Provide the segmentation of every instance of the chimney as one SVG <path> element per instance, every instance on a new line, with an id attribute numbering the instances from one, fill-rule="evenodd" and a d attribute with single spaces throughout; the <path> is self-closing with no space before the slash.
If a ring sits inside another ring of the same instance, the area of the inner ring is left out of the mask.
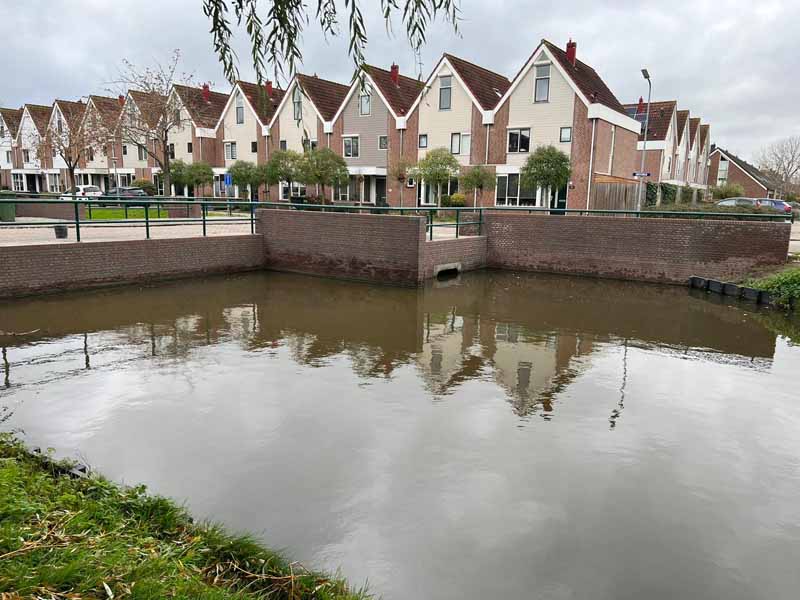
<path id="1" fill-rule="evenodd" d="M 267 96 L 272 99 L 273 93 L 273 85 L 271 81 L 267 80 L 265 84 L 265 88 Z"/>
<path id="2" fill-rule="evenodd" d="M 645 112 L 645 105 L 643 99 L 644 98 L 640 96 L 638 103 L 637 110 L 637 114 L 644 114 Z"/>
<path id="3" fill-rule="evenodd" d="M 203 100 L 206 102 L 210 102 L 210 87 L 208 83 L 204 83 L 202 87 L 202 92 Z"/>
<path id="4" fill-rule="evenodd" d="M 397 64 L 393 63 L 391 66 L 390 71 L 390 76 L 392 81 L 395 85 L 399 85 L 399 67 Z"/>
<path id="5" fill-rule="evenodd" d="M 575 67 L 576 61 L 576 56 L 577 44 L 570 39 L 567 44 L 566 49 L 566 53 L 568 61 Z"/>
<path id="6" fill-rule="evenodd" d="M 121 94 L 118 97 L 118 102 L 121 107 L 124 106 L 125 100 L 125 96 Z"/>

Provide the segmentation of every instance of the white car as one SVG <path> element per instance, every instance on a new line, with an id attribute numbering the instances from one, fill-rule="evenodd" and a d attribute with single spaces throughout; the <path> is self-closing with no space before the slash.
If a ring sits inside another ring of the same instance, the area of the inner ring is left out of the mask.
<path id="1" fill-rule="evenodd" d="M 79 185 L 72 189 L 67 191 L 59 199 L 67 201 L 71 200 L 75 197 L 98 197 L 102 196 L 102 191 L 98 186 L 88 185 Z"/>

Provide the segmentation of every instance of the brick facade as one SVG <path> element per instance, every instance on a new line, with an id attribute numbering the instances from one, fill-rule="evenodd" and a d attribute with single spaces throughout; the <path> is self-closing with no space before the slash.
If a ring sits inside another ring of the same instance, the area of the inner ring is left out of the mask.
<path id="1" fill-rule="evenodd" d="M 787 258 L 790 230 L 790 224 L 711 220 L 590 217 L 508 214 L 494 212 L 485 214 L 485 231 L 488 241 L 487 263 L 488 267 L 683 284 L 693 275 L 722 279 L 742 277 L 755 267 L 784 264 Z"/>
<path id="2" fill-rule="evenodd" d="M 588 109 L 576 95 L 574 105 L 571 155 L 572 175 L 572 187 L 568 190 L 567 201 L 567 208 L 574 209 L 586 208 L 588 200 L 589 168 L 590 157 L 592 150 L 592 124 L 588 117 Z"/>
<path id="3" fill-rule="evenodd" d="M 56 244 L 0 247 L 0 262 L 5 266 L 0 273 L 0 297 L 12 297 L 25 294 L 43 293 L 107 285 L 115 285 L 199 275 L 211 273 L 225 273 L 257 269 L 263 267 L 263 248 L 261 235 L 237 235 L 170 239 Z"/>
<path id="4" fill-rule="evenodd" d="M 446 265 L 459 264 L 459 271 L 469 271 L 484 268 L 486 264 L 487 248 L 487 240 L 486 236 L 481 236 L 423 242 L 421 249 L 421 280 L 429 279 L 435 277 L 439 268 Z"/>
<path id="5" fill-rule="evenodd" d="M 740 168 L 734 161 L 729 160 L 727 182 L 731 184 L 737 184 L 743 187 L 745 197 L 758 198 L 767 197 L 768 190 L 757 182 Z M 717 181 L 720 158 L 720 153 L 716 152 L 711 156 L 707 179 L 709 187 L 716 187 Z"/>

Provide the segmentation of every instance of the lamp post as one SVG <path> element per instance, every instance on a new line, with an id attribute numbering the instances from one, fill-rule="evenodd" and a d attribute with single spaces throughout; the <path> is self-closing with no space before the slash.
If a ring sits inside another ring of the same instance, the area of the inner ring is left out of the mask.
<path id="1" fill-rule="evenodd" d="M 637 195 L 637 211 L 641 211 L 643 205 L 642 190 L 647 188 L 643 185 L 644 181 L 644 174 L 647 142 L 647 138 L 649 123 L 650 109 L 652 90 L 652 84 L 649 72 L 645 67 L 641 71 L 644 78 L 648 83 L 648 97 L 645 124 L 643 140 L 642 154 L 639 178 L 639 192 Z"/>

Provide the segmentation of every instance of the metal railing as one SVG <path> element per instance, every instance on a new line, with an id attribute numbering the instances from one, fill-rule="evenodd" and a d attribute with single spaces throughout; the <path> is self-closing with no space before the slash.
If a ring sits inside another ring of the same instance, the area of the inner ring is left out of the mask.
<path id="1" fill-rule="evenodd" d="M 200 197 L 193 198 L 160 196 L 124 199 L 114 196 L 70 196 L 51 194 L 9 193 L 0 193 L 0 209 L 8 205 L 71 205 L 71 219 L 54 218 L 29 222 L 0 222 L 0 230 L 5 227 L 46 227 L 63 226 L 74 227 L 76 241 L 81 241 L 81 229 L 88 227 L 127 226 L 144 227 L 146 239 L 151 239 L 151 227 L 193 224 L 201 228 L 203 237 L 208 235 L 209 227 L 237 223 L 249 223 L 250 233 L 255 233 L 256 209 L 299 210 L 346 213 L 391 214 L 403 216 L 424 216 L 426 220 L 426 238 L 434 240 L 434 231 L 441 228 L 453 228 L 456 239 L 465 235 L 482 235 L 486 213 L 523 213 L 527 214 L 699 219 L 781 222 L 794 221 L 793 215 L 774 213 L 749 213 L 592 209 L 576 209 L 516 206 L 472 207 L 446 207 L 426 206 L 396 207 L 367 204 L 308 204 L 296 198 L 291 201 L 267 202 Z M 98 218 L 100 209 L 122 209 L 123 218 Z M 170 208 L 186 207 L 187 217 L 170 216 Z M 131 209 L 143 209 L 142 217 L 130 217 Z M 192 206 L 199 215 L 190 217 Z M 85 208 L 85 217 L 81 217 L 81 207 Z"/>

